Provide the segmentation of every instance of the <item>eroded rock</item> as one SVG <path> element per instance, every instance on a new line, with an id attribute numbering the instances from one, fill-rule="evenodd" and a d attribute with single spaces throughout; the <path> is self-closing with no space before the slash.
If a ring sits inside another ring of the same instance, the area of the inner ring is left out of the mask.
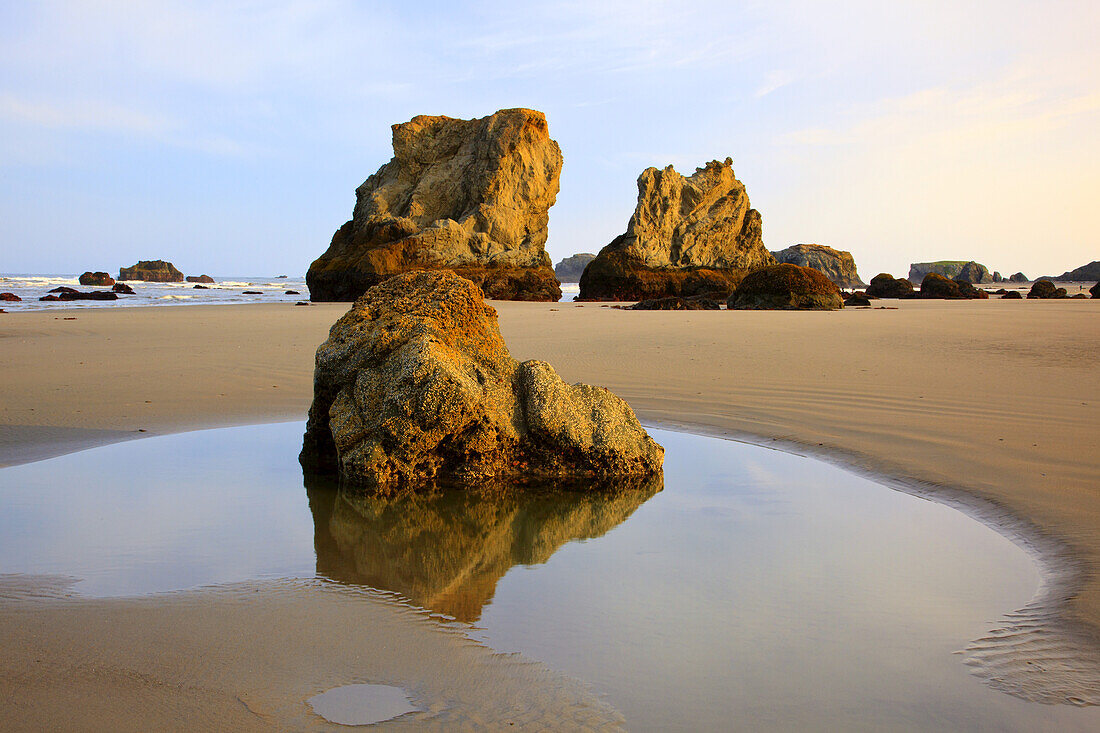
<path id="1" fill-rule="evenodd" d="M 186 276 L 186 282 L 194 283 L 211 284 L 215 283 L 215 279 L 208 275 L 205 274 L 197 276 Z"/>
<path id="2" fill-rule="evenodd" d="M 747 274 L 726 302 L 729 309 L 834 310 L 844 308 L 838 287 L 818 270 L 790 264 L 778 264 Z"/>
<path id="3" fill-rule="evenodd" d="M 1057 288 L 1050 280 L 1040 279 L 1034 283 L 1026 297 L 1029 299 L 1055 299 L 1067 297 L 1067 292 L 1065 288 Z"/>
<path id="4" fill-rule="evenodd" d="M 78 281 L 81 285 L 88 286 L 111 286 L 115 284 L 115 280 L 106 272 L 97 271 L 97 272 L 86 271 L 79 276 Z"/>
<path id="5" fill-rule="evenodd" d="M 887 273 L 880 273 L 873 278 L 866 289 L 867 296 L 875 298 L 907 298 L 913 296 L 913 285 L 909 280 L 902 278 L 895 278 Z"/>
<path id="6" fill-rule="evenodd" d="M 821 244 L 797 244 L 772 254 L 778 262 L 807 267 L 820 271 L 835 284 L 842 288 L 850 288 L 865 287 L 858 274 L 854 259 L 850 252 L 838 250 Z"/>
<path id="7" fill-rule="evenodd" d="M 385 493 L 433 482 L 480 484 L 654 474 L 661 469 L 664 450 L 649 437 L 627 404 L 604 388 L 563 383 L 550 365 L 539 361 L 517 362 L 509 354 L 497 327 L 495 310 L 485 304 L 479 287 L 449 271 L 419 271 L 396 276 L 367 291 L 331 329 L 328 340 L 317 350 L 314 389 L 301 460 L 311 470 L 337 469 L 346 481 Z"/>
<path id="8" fill-rule="evenodd" d="M 116 283 L 112 287 L 112 292 L 119 294 L 134 295 L 135 293 L 131 286 L 124 283 Z"/>
<path id="9" fill-rule="evenodd" d="M 0 295 L 0 301 L 15 302 L 19 302 L 23 299 L 21 297 L 13 293 L 9 292 L 2 292 Z"/>
<path id="10" fill-rule="evenodd" d="M 974 261 L 938 261 L 911 264 L 908 280 L 914 283 L 923 283 L 924 278 L 927 274 L 934 273 L 951 280 L 964 279 L 969 282 L 976 284 L 992 282 L 992 278 L 987 267 Z"/>
<path id="11" fill-rule="evenodd" d="M 597 255 L 589 253 L 579 253 L 565 258 L 556 264 L 554 268 L 555 274 L 558 280 L 563 283 L 569 282 L 571 283 L 578 282 L 586 267 Z"/>
<path id="12" fill-rule="evenodd" d="M 669 166 L 664 169 L 648 168 L 638 178 L 638 203 L 625 232 L 608 244 L 586 268 L 580 280 L 580 298 L 594 300 L 639 300 L 715 293 L 725 298 L 748 271 L 776 263 L 774 257 L 763 245 L 760 213 L 751 207 L 744 185 L 735 177 L 729 157 L 723 162 L 713 161 L 686 178 Z"/>
<path id="13" fill-rule="evenodd" d="M 969 282 L 951 280 L 934 272 L 926 274 L 920 287 L 920 297 L 927 299 L 988 299 L 988 294 L 983 290 L 977 289 Z"/>
<path id="14" fill-rule="evenodd" d="M 310 265 L 306 278 L 312 301 L 352 301 L 372 286 L 396 274 L 416 269 L 451 270 L 477 283 L 490 299 L 558 301 L 562 294 L 544 246 L 547 238 L 548 212 L 558 192 L 562 158 L 558 144 L 550 138 L 545 115 L 532 109 L 508 109 L 480 119 L 468 120 L 423 115 L 393 126 L 394 157 L 358 187 L 353 217 L 336 232 L 327 251 Z"/>

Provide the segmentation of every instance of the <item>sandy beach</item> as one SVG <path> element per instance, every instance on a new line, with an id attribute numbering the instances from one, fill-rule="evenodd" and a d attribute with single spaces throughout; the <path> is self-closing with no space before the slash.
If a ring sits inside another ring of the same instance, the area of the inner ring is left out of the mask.
<path id="1" fill-rule="evenodd" d="M 1070 649 L 1095 664 L 1100 641 L 1100 393 L 1100 321 L 1095 301 L 875 301 L 887 309 L 847 309 L 837 312 L 630 312 L 600 304 L 495 302 L 502 331 L 514 358 L 547 360 L 567 379 L 606 386 L 627 400 L 645 423 L 752 441 L 819 456 L 884 477 L 911 490 L 940 492 L 1039 550 L 1060 576 L 1034 617 L 1061 635 L 1058 650 Z M 17 464 L 120 440 L 208 427 L 303 419 L 311 399 L 313 352 L 347 304 L 269 305 L 61 310 L 0 315 L 0 465 Z M 1058 693 L 1070 697 L 1085 678 L 1070 673 L 1033 681 L 1035 698 L 1057 677 Z"/>

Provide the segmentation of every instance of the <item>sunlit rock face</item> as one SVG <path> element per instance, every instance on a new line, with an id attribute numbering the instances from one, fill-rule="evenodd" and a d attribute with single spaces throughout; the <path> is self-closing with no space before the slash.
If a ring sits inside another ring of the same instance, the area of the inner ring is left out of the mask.
<path id="1" fill-rule="evenodd" d="M 331 329 L 328 340 L 317 349 L 314 390 L 301 459 L 304 466 L 316 470 L 336 470 L 347 482 L 386 493 L 437 482 L 483 486 L 493 483 L 645 475 L 661 470 L 664 450 L 651 439 L 626 403 L 604 388 L 562 382 L 550 365 L 540 361 L 517 362 L 509 354 L 499 332 L 496 313 L 475 284 L 448 271 L 422 271 L 396 276 L 367 291 Z"/>
<path id="2" fill-rule="evenodd" d="M 555 203 L 563 160 L 558 144 L 550 138 L 546 118 L 540 111 L 510 108 L 480 119 L 468 120 L 422 115 L 392 127 L 394 157 L 357 189 L 353 218 L 337 230 L 327 251 L 310 266 L 306 278 L 312 301 L 353 301 L 372 286 L 396 274 L 417 269 L 450 269 L 477 283 L 491 299 L 557 301 L 562 295 L 544 246 L 548 235 L 548 209 Z"/>
<path id="3" fill-rule="evenodd" d="M 318 573 L 335 581 L 397 592 L 417 605 L 469 622 L 476 621 L 494 594 L 498 582 L 513 565 L 544 564 L 564 543 L 598 537 L 613 529 L 662 488 L 661 473 L 585 484 L 586 491 L 532 490 L 483 493 L 455 489 L 427 494 L 408 492 L 392 498 L 337 489 L 334 481 L 307 473 L 306 482 L 314 523 Z"/>
<path id="4" fill-rule="evenodd" d="M 782 264 L 791 264 L 814 269 L 822 273 L 835 284 L 842 288 L 858 288 L 866 286 L 859 277 L 855 261 L 850 252 L 839 250 L 821 244 L 798 244 L 773 253 L 777 261 Z"/>
<path id="5" fill-rule="evenodd" d="M 712 161 L 687 178 L 669 166 L 664 169 L 648 168 L 638 178 L 638 203 L 625 232 L 606 246 L 586 268 L 580 280 L 581 299 L 636 300 L 708 294 L 725 298 L 747 272 L 776 262 L 762 242 L 761 214 L 751 207 L 744 185 L 735 177 L 729 157 L 724 162 Z"/>

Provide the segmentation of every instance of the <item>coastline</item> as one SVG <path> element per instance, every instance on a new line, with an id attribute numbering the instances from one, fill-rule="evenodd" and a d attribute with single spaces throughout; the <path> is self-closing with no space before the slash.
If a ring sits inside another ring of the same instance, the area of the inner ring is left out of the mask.
<path id="1" fill-rule="evenodd" d="M 876 301 L 897 310 L 848 309 L 835 313 L 729 312 L 625 312 L 597 303 L 493 303 L 513 357 L 546 359 L 566 380 L 605 385 L 627 400 L 645 423 L 795 450 L 885 479 L 886 484 L 954 503 L 1028 547 L 1044 566 L 1048 580 L 1034 608 L 1025 609 L 1017 626 L 1057 632 L 1085 661 L 1099 659 L 1100 636 L 1100 415 L 1087 396 L 1100 394 L 1100 324 L 1090 301 L 990 301 Z M 0 323 L 5 400 L 0 410 L 0 465 L 33 460 L 121 439 L 201 428 L 302 418 L 311 400 L 313 351 L 348 304 L 335 303 L 297 309 L 288 304 L 8 313 Z M 1021 678 L 1019 668 L 991 670 L 995 687 L 999 676 L 1029 699 L 1074 701 L 1072 677 Z M 990 648 L 973 648 L 971 657 L 993 664 L 1004 644 L 1022 641 L 1009 630 Z M 1033 640 L 1023 639 L 1015 657 L 1034 648 Z"/>

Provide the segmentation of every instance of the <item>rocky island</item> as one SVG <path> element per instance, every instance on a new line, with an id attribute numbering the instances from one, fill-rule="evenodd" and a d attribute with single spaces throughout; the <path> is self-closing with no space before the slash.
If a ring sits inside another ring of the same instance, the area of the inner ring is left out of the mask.
<path id="1" fill-rule="evenodd" d="M 172 263 L 160 260 L 140 261 L 128 268 L 121 268 L 118 280 L 123 281 L 174 282 L 184 282 L 184 274 L 174 267 Z"/>
<path id="2" fill-rule="evenodd" d="M 586 268 L 580 282 L 580 299 L 638 300 L 710 294 L 724 299 L 748 271 L 775 264 L 775 259 L 763 245 L 761 215 L 751 207 L 744 185 L 735 177 L 730 157 L 723 162 L 713 161 L 686 178 L 669 166 L 664 169 L 648 168 L 638 178 L 638 203 L 625 232 L 608 244 Z"/>
<path id="3" fill-rule="evenodd" d="M 855 261 L 851 253 L 820 244 L 798 244 L 772 253 L 778 263 L 812 268 L 822 273 L 835 284 L 842 288 L 861 288 L 866 286 L 859 277 Z"/>
<path id="4" fill-rule="evenodd" d="M 392 127 L 394 157 L 358 187 L 352 219 L 336 230 L 328 250 L 310 265 L 306 278 L 312 301 L 351 301 L 389 277 L 410 270 L 451 270 L 476 283 L 490 299 L 558 301 L 562 294 L 544 246 L 548 235 L 548 210 L 556 201 L 563 155 L 551 136 L 543 113 L 527 109 L 508 109 L 480 119 L 468 120 L 422 115 Z"/>
<path id="5" fill-rule="evenodd" d="M 413 272 L 396 276 L 368 290 L 334 325 L 316 355 L 313 402 L 310 409 L 300 462 L 309 470 L 337 471 L 344 482 L 385 493 L 434 483 L 486 486 L 499 482 L 587 481 L 590 485 L 617 477 L 651 475 L 661 470 L 664 451 L 644 430 L 628 404 L 604 388 L 564 383 L 549 364 L 541 361 L 518 362 L 510 356 L 498 329 L 496 311 L 484 303 L 484 294 L 474 283 L 446 270 Z"/>
<path id="6" fill-rule="evenodd" d="M 571 283 L 579 281 L 586 267 L 597 255 L 589 253 L 579 253 L 565 258 L 556 264 L 554 268 L 555 274 L 558 280 L 563 283 L 569 282 Z"/>

